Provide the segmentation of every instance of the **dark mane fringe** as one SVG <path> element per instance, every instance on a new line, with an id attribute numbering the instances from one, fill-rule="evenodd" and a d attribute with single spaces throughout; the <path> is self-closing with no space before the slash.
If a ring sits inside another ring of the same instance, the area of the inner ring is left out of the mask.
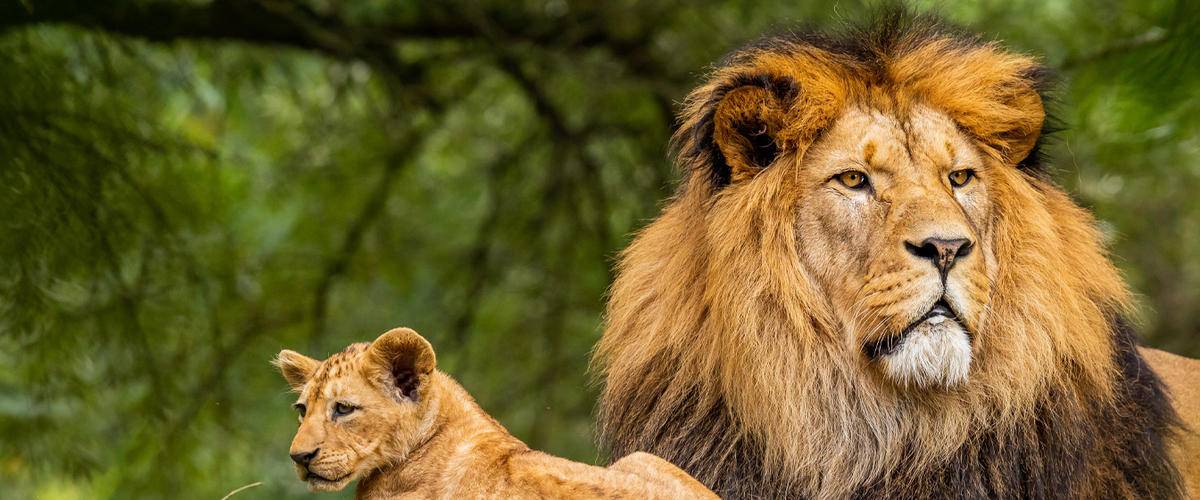
<path id="1" fill-rule="evenodd" d="M 1134 495 L 1141 498 L 1170 498 L 1182 496 L 1183 488 L 1181 477 L 1168 456 L 1168 442 L 1184 430 L 1185 426 L 1171 404 L 1161 380 L 1138 351 L 1139 340 L 1134 329 L 1125 318 L 1116 315 L 1113 328 L 1116 362 L 1122 371 L 1119 379 L 1117 404 L 1108 407 L 1104 420 L 1118 424 L 1109 428 L 1113 432 L 1124 432 L 1125 436 L 1109 450 L 1117 459 L 1117 468 L 1123 472 L 1125 481 L 1132 486 Z M 1093 428 L 1090 432 L 1096 432 L 1100 428 Z"/>
<path id="2" fill-rule="evenodd" d="M 1117 317 L 1112 324 L 1113 355 L 1120 370 L 1116 384 L 1116 397 L 1110 402 L 1084 402 L 1088 410 L 1085 414 L 1063 413 L 1062 397 L 1071 397 L 1059 391 L 1048 392 L 1027 419 L 1027 425 L 1014 431 L 983 429 L 950 459 L 933 470 L 895 470 L 891 475 L 857 491 L 853 498 L 867 499 L 958 498 L 1013 498 L 1036 499 L 1065 498 L 1182 498 L 1182 481 L 1169 456 L 1168 440 L 1182 428 L 1159 379 L 1138 352 L 1136 335 L 1125 318 Z M 613 458 L 637 451 L 653 452 L 685 469 L 724 498 L 800 498 L 799 488 L 787 478 L 772 477 L 762 468 L 761 448 L 751 437 L 733 433 L 733 418 L 722 401 L 699 401 L 699 389 L 675 404 L 672 418 L 645 426 L 626 425 L 604 429 Z M 669 377 L 647 372 L 642 380 L 660 385 L 646 387 L 628 404 L 608 409 L 640 412 L 639 408 L 661 404 Z M 628 424 L 637 421 L 626 415 L 604 414 L 603 421 Z M 728 456 L 699 463 L 694 459 L 729 449 Z M 647 370 L 669 369 L 673 362 L 647 364 Z"/>
<path id="3" fill-rule="evenodd" d="M 685 470 L 723 498 L 775 498 L 781 489 L 780 478 L 768 478 L 763 467 L 762 448 L 752 437 L 731 431 L 737 427 L 727 405 L 722 399 L 702 400 L 702 388 L 696 386 L 680 400 L 668 400 L 670 375 L 653 371 L 670 371 L 676 362 L 659 358 L 656 362 L 647 364 L 642 378 L 647 384 L 624 405 L 602 407 L 599 420 L 608 424 L 601 429 L 601 446 L 609 451 L 614 460 L 637 451 L 646 451 L 657 455 Z M 664 404 L 673 404 L 669 419 L 650 423 L 641 422 L 644 409 Z M 697 457 L 711 457 L 705 461 Z"/>
<path id="4" fill-rule="evenodd" d="M 1046 394 L 1036 407 L 1027 425 L 1013 433 L 1003 433 L 992 430 L 979 433 L 973 441 L 975 445 L 964 448 L 937 470 L 915 471 L 898 470 L 886 481 L 870 486 L 859 493 L 856 498 L 1018 498 L 1035 499 L 1058 498 L 1180 498 L 1183 494 L 1181 479 L 1170 460 L 1167 441 L 1182 426 L 1166 395 L 1161 382 L 1138 352 L 1136 336 L 1125 318 L 1118 317 L 1113 321 L 1112 334 L 1115 361 L 1120 370 L 1116 385 L 1116 396 L 1112 402 L 1083 402 L 1088 410 L 1083 414 L 1063 414 L 1061 400 L 1070 396 L 1055 390 Z"/>

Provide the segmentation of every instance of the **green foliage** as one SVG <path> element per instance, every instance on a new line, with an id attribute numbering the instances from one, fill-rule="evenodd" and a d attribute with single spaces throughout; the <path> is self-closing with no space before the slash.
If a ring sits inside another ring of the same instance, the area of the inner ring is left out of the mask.
<path id="1" fill-rule="evenodd" d="M 442 368 L 459 378 L 490 413 L 535 447 L 583 461 L 602 461 L 592 442 L 588 352 L 597 339 L 612 259 L 671 192 L 673 175 L 666 153 L 674 105 L 722 53 L 763 32 L 803 23 L 826 28 L 867 15 L 863 2 L 469 2 L 123 2 L 120 8 L 83 2 L 21 2 L 0 10 L 0 334 L 0 477 L 16 498 L 217 498 L 241 485 L 264 482 L 237 497 L 303 496 L 284 453 L 295 425 L 284 383 L 266 362 L 284 346 L 319 357 L 398 325 L 413 326 L 434 342 Z M 1140 293 L 1145 335 L 1152 344 L 1200 355 L 1200 111 L 1200 10 L 1188 1 L 1109 2 L 1053 1 L 933 3 L 947 16 L 1063 68 L 1058 114 L 1070 125 L 1051 150 L 1060 181 L 1096 212 L 1133 287 Z"/>

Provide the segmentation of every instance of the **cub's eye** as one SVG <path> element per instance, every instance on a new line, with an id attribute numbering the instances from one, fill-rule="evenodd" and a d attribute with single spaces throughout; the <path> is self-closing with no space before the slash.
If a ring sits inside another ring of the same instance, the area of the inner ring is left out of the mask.
<path id="1" fill-rule="evenodd" d="M 852 170 L 837 174 L 835 178 L 846 187 L 852 189 L 861 189 L 868 186 L 868 178 L 864 172 Z"/>
<path id="2" fill-rule="evenodd" d="M 970 169 L 962 169 L 949 173 L 948 179 L 953 187 L 961 187 L 967 184 L 969 181 L 975 177 L 975 172 Z"/>
<path id="3" fill-rule="evenodd" d="M 335 404 L 333 410 L 333 416 L 338 417 L 347 415 L 355 411 L 356 407 L 346 404 L 339 402 Z"/>
<path id="4" fill-rule="evenodd" d="M 304 417 L 306 414 L 306 406 L 301 403 L 297 403 L 292 406 L 298 411 L 300 417 Z"/>

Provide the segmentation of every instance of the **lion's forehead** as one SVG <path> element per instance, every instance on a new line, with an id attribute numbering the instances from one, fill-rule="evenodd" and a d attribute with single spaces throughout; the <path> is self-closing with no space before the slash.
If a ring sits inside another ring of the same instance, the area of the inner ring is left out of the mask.
<path id="1" fill-rule="evenodd" d="M 363 389 L 360 374 L 365 352 L 369 344 L 365 343 L 353 344 L 342 351 L 331 356 L 320 364 L 309 380 L 300 396 L 302 401 L 319 401 L 345 395 Z"/>
<path id="2" fill-rule="evenodd" d="M 824 150 L 838 160 L 861 162 L 890 174 L 905 170 L 925 170 L 978 164 L 978 152 L 969 139 L 946 113 L 927 106 L 915 106 L 901 116 L 872 107 L 862 106 L 848 108 L 835 122 L 825 139 Z"/>

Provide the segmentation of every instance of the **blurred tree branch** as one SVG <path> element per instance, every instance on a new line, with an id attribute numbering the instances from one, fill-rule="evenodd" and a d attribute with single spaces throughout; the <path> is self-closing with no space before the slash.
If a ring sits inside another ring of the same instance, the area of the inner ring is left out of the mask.
<path id="1" fill-rule="evenodd" d="M 394 180 L 405 166 L 409 164 L 419 149 L 419 139 L 411 133 L 405 141 L 396 145 L 392 153 L 385 159 L 382 172 L 362 207 L 348 225 L 343 235 L 338 251 L 328 258 L 314 288 L 311 314 L 312 326 L 309 343 L 315 347 L 323 336 L 325 331 L 329 297 L 334 281 L 344 274 L 358 249 L 368 228 L 382 215 Z M 402 92 L 393 85 L 389 85 L 393 106 L 397 106 L 396 102 Z"/>
<path id="2" fill-rule="evenodd" d="M 12 1 L 0 7 L 0 32 L 26 25 L 53 23 L 70 25 L 161 42 L 189 39 L 221 40 L 284 46 L 316 51 L 339 59 L 360 58 L 371 47 L 383 46 L 399 40 L 450 39 L 485 42 L 488 38 L 458 13 L 436 3 L 422 4 L 418 15 L 384 24 L 349 24 L 339 16 L 320 13 L 300 3 L 280 0 L 215 0 L 207 3 L 170 2 L 40 2 L 28 7 Z M 649 44 L 651 33 L 646 32 L 634 37 L 614 37 L 602 19 L 588 11 L 567 22 L 544 23 L 554 29 L 544 29 L 526 19 L 499 15 L 494 22 L 500 22 L 508 39 L 545 46 L 590 48 L 605 47 L 630 62 L 629 67 L 639 74 L 654 77 L 661 76 L 661 64 L 644 50 Z"/>
<path id="3" fill-rule="evenodd" d="M 600 178 L 600 166 L 588 154 L 586 150 L 588 138 L 584 132 L 577 131 L 568 125 L 565 117 L 552 103 L 550 98 L 533 79 L 522 69 L 519 61 L 509 53 L 501 51 L 496 55 L 499 59 L 499 67 L 513 79 L 528 98 L 535 110 L 548 125 L 557 143 L 570 147 L 588 179 L 583 188 L 590 195 L 595 206 L 597 219 L 591 223 L 603 248 L 607 251 L 613 251 L 615 243 L 606 219 L 608 213 L 607 202 L 603 184 Z"/>
<path id="4" fill-rule="evenodd" d="M 1139 35 L 1122 40 L 1111 45 L 1105 46 L 1091 52 L 1066 58 L 1059 66 L 1062 71 L 1069 71 L 1078 67 L 1115 56 L 1163 44 L 1169 40 L 1169 34 L 1167 30 L 1156 27 Z"/>
<path id="5" fill-rule="evenodd" d="M 12 1 L 0 7 L 0 33 L 25 25 L 58 23 L 161 42 L 170 42 L 182 39 L 201 39 L 285 46 L 317 52 L 338 59 L 376 60 L 396 42 L 404 40 L 458 40 L 479 45 L 484 49 L 494 43 L 514 44 L 523 43 L 569 51 L 603 48 L 650 86 L 655 102 L 667 124 L 675 128 L 673 98 L 690 79 L 689 74 L 670 74 L 666 65 L 649 51 L 655 32 L 647 28 L 632 36 L 613 36 L 602 14 L 586 10 L 570 18 L 534 23 L 525 18 L 479 12 L 472 4 L 421 3 L 419 14 L 404 20 L 390 20 L 385 24 L 350 24 L 337 15 L 320 13 L 299 3 L 282 0 L 215 0 L 204 4 L 161 2 L 40 2 L 30 8 Z M 495 28 L 492 32 L 483 32 L 478 22 L 460 14 L 464 11 L 479 13 Z M 652 11 L 661 15 L 673 9 L 678 2 L 659 3 Z"/>
<path id="6" fill-rule="evenodd" d="M 341 59 L 350 56 L 353 52 L 345 39 L 312 31 L 313 23 L 298 23 L 293 16 L 281 15 L 279 3 L 236 0 L 217 0 L 207 3 L 145 2 L 40 2 L 27 8 L 19 3 L 7 2 L 0 9 L 0 31 L 24 25 L 50 23 L 66 24 L 161 42 L 168 42 L 184 38 L 238 41 L 289 46 L 318 51 Z M 336 28 L 342 24 L 335 18 L 327 17 L 320 20 L 324 25 Z"/>
<path id="7" fill-rule="evenodd" d="M 146 441 L 152 445 L 145 448 L 130 449 L 129 452 L 144 453 L 154 462 L 180 444 L 180 436 L 199 415 L 224 383 L 229 369 L 234 366 L 240 354 L 246 351 L 249 345 L 267 332 L 293 325 L 305 317 L 295 311 L 269 317 L 263 312 L 262 304 L 255 304 L 250 308 L 251 314 L 232 335 L 232 340 L 222 345 L 220 339 L 214 339 L 218 346 L 216 355 L 212 356 L 213 362 L 208 371 L 192 379 L 196 381 L 189 392 L 188 406 L 176 413 L 160 428 L 153 429 L 160 433 L 160 438 Z M 114 488 L 114 492 L 126 492 L 131 490 L 128 486 L 118 483 Z M 216 326 L 214 333 L 219 334 L 222 329 Z M 122 477 L 122 483 L 134 478 Z"/>
<path id="8" fill-rule="evenodd" d="M 309 341 L 311 346 L 316 347 L 325 332 L 329 297 L 334 281 L 343 275 L 361 244 L 364 234 L 371 224 L 381 216 L 394 180 L 403 167 L 411 161 L 411 149 L 402 147 L 386 159 L 382 173 L 361 209 L 349 224 L 344 234 L 338 251 L 328 259 L 314 289 L 311 315 L 312 321 L 312 328 Z"/>
<path id="9" fill-rule="evenodd" d="M 314 289 L 311 315 L 312 327 L 309 342 L 315 348 L 325 333 L 329 296 L 335 280 L 343 275 L 360 246 L 363 238 L 370 225 L 382 215 L 394 180 L 405 166 L 409 164 L 420 149 L 419 144 L 428 137 L 410 132 L 401 142 L 392 146 L 392 151 L 385 160 L 382 174 L 362 207 L 347 227 L 338 251 L 328 259 Z M 379 68 L 385 70 L 382 76 L 390 108 L 385 118 L 390 128 L 397 130 L 411 118 L 400 112 L 405 97 L 412 97 L 424 110 L 436 115 L 441 114 L 445 106 L 426 91 L 426 87 L 414 84 L 427 76 L 426 67 L 406 65 L 389 50 L 378 50 L 372 61 Z M 410 114 L 417 110 L 405 110 Z"/>
<path id="10" fill-rule="evenodd" d="M 504 196 L 502 182 L 506 174 L 528 150 L 533 141 L 527 140 L 510 151 L 499 156 L 486 168 L 488 204 L 477 228 L 475 237 L 466 259 L 466 265 L 462 268 L 467 271 L 468 281 L 465 295 L 458 309 L 458 313 L 451 323 L 451 334 L 456 346 L 462 346 L 466 344 L 484 292 L 492 275 L 491 249 L 495 247 L 495 237 L 499 229 L 499 222 L 503 212 Z"/>

